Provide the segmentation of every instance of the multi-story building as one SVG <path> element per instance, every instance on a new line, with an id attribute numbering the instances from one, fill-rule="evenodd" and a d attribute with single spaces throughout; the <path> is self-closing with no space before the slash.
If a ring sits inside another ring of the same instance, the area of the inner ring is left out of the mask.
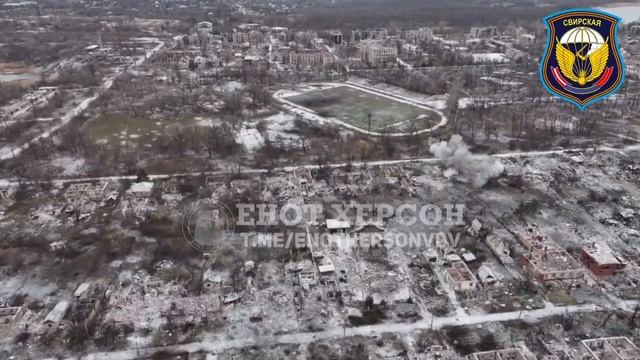
<path id="1" fill-rule="evenodd" d="M 317 38 L 317 33 L 314 31 L 298 31 L 293 34 L 292 38 L 295 42 L 300 43 L 306 43 L 311 41 Z"/>
<path id="2" fill-rule="evenodd" d="M 526 269 L 535 279 L 542 282 L 549 281 L 577 280 L 584 278 L 585 272 L 583 267 L 565 250 L 560 247 L 553 241 L 544 237 L 538 235 L 532 237 L 523 239 L 522 242 L 528 253 L 522 257 L 523 262 Z"/>
<path id="3" fill-rule="evenodd" d="M 248 43 L 252 45 L 258 45 L 264 42 L 264 35 L 260 31 L 254 30 L 249 31 L 239 31 L 231 33 L 231 36 L 227 36 L 227 40 L 231 40 L 232 43 L 237 44 L 241 44 Z"/>
<path id="4" fill-rule="evenodd" d="M 367 30 L 356 30 L 352 31 L 351 36 L 351 41 L 355 42 L 367 40 L 383 40 L 387 39 L 388 35 L 388 31 L 385 29 L 371 29 Z"/>
<path id="5" fill-rule="evenodd" d="M 341 31 L 337 30 L 334 30 L 330 32 L 330 33 L 331 42 L 334 44 L 338 44 L 336 45 L 342 44 L 343 40 L 343 34 Z"/>
<path id="6" fill-rule="evenodd" d="M 178 64 L 185 59 L 188 59 L 201 53 L 198 51 L 166 51 L 164 52 L 160 52 L 154 55 L 151 61 L 155 64 L 168 65 L 174 65 Z"/>
<path id="7" fill-rule="evenodd" d="M 424 41 L 431 41 L 433 38 L 433 31 L 429 28 L 422 27 L 424 28 L 412 29 L 404 29 L 398 31 L 400 37 L 408 42 L 416 44 L 420 43 Z"/>
<path id="8" fill-rule="evenodd" d="M 324 65 L 331 63 L 333 59 L 333 57 L 325 51 L 321 50 L 301 50 L 297 52 L 291 52 L 289 55 L 289 62 L 293 65 L 311 66 Z"/>
<path id="9" fill-rule="evenodd" d="M 387 63 L 396 62 L 398 55 L 398 49 L 395 47 L 389 47 L 376 43 L 368 43 L 363 46 L 361 53 L 361 59 L 366 63 L 371 66 L 376 67 L 384 65 Z"/>
<path id="10" fill-rule="evenodd" d="M 474 38 L 489 38 L 493 37 L 498 36 L 498 31 L 496 27 L 492 26 L 488 27 L 472 27 L 470 32 L 470 36 Z"/>
<path id="11" fill-rule="evenodd" d="M 519 38 L 521 35 L 526 33 L 526 30 L 522 27 L 516 27 L 510 26 L 512 27 L 508 27 L 503 34 L 511 37 L 515 39 Z"/>
<path id="12" fill-rule="evenodd" d="M 290 62 L 290 58 L 291 48 L 287 46 L 282 46 L 284 47 L 280 47 L 273 49 L 272 53 L 272 57 L 271 60 L 277 62 L 284 63 L 288 63 Z"/>

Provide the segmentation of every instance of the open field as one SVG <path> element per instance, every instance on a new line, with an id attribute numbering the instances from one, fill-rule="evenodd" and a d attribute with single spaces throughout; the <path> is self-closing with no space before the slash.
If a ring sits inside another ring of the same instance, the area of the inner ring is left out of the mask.
<path id="1" fill-rule="evenodd" d="M 192 117 L 188 118 L 154 119 L 147 117 L 131 118 L 124 115 L 112 115 L 110 116 L 104 116 L 91 120 L 83 126 L 83 131 L 93 140 L 100 143 L 118 143 L 126 141 L 128 139 L 141 145 L 150 144 L 157 140 L 160 135 L 168 129 L 174 127 L 197 125 L 197 121 Z"/>
<path id="2" fill-rule="evenodd" d="M 320 116 L 326 118 L 333 118 L 359 129 L 369 132 L 383 133 L 396 133 L 401 132 L 408 133 L 431 128 L 439 123 L 442 118 L 439 114 L 425 106 L 419 106 L 358 88 L 354 86 L 340 85 L 286 97 L 287 101 L 302 107 L 312 110 Z"/>

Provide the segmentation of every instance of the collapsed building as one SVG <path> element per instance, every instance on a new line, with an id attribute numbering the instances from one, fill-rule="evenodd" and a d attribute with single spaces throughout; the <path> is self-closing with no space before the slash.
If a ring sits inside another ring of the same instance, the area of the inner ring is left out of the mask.
<path id="1" fill-rule="evenodd" d="M 473 353 L 466 356 L 466 360 L 526 360 L 526 358 L 520 349 L 516 348 L 507 348 L 509 349 L 494 350 L 490 351 Z"/>
<path id="2" fill-rule="evenodd" d="M 16 323 L 22 316 L 26 312 L 26 308 L 25 304 L 20 306 L 0 306 L 0 327 L 6 326 L 10 326 Z"/>
<path id="3" fill-rule="evenodd" d="M 74 293 L 74 298 L 71 307 L 71 319 L 74 323 L 83 325 L 81 326 L 88 330 L 94 327 L 99 316 L 104 309 L 108 299 L 106 288 L 102 283 L 96 283 L 86 282 L 81 284 L 80 284 Z"/>
<path id="4" fill-rule="evenodd" d="M 463 261 L 459 261 L 451 263 L 450 267 L 445 268 L 445 275 L 446 279 L 450 284 L 454 290 L 461 292 L 466 292 L 474 290 L 478 287 L 478 283 L 474 275 Z"/>
<path id="5" fill-rule="evenodd" d="M 54 95 L 58 93 L 57 87 L 41 87 L 25 95 L 22 98 L 15 101 L 1 109 L 0 114 L 6 116 L 12 120 L 17 120 L 26 117 L 32 110 L 46 106 Z"/>
<path id="6" fill-rule="evenodd" d="M 97 202 L 105 201 L 110 199 L 114 201 L 117 196 L 117 192 L 115 186 L 109 182 L 100 183 L 86 182 L 81 183 L 71 183 L 64 193 L 65 200 L 70 204 L 74 206 L 79 206 L 88 201 Z"/>
<path id="7" fill-rule="evenodd" d="M 581 353 L 582 359 L 597 360 L 640 360 L 640 352 L 634 344 L 626 337 L 609 337 L 607 338 L 603 338 L 584 340 L 581 342 L 582 346 Z"/>

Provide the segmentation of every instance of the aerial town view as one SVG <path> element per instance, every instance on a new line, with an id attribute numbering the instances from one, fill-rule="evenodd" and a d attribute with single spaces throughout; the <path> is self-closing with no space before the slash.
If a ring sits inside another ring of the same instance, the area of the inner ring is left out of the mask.
<path id="1" fill-rule="evenodd" d="M 0 360 L 275 360 L 279 359 L 314 360 L 640 360 L 640 1 L 568 0 L 124 0 L 0 0 Z"/>

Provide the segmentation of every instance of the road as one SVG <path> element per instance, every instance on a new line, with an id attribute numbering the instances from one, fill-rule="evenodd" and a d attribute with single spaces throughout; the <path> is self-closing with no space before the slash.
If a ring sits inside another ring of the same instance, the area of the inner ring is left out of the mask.
<path id="1" fill-rule="evenodd" d="M 261 347 L 284 344 L 306 344 L 321 340 L 340 338 L 344 335 L 349 336 L 378 336 L 386 333 L 405 334 L 420 330 L 439 329 L 447 326 L 468 325 L 476 325 L 486 323 L 511 321 L 520 319 L 529 322 L 536 322 L 552 316 L 612 310 L 604 309 L 592 304 L 564 306 L 556 306 L 546 302 L 545 308 L 533 310 L 477 315 L 471 315 L 427 318 L 413 323 L 396 323 L 344 328 L 340 326 L 333 327 L 317 332 L 303 332 L 274 336 L 262 336 L 240 339 L 222 339 L 214 341 L 206 341 L 160 347 L 142 348 L 138 349 L 88 354 L 78 357 L 71 358 L 67 360 L 125 360 L 136 359 L 142 356 L 150 356 L 161 350 L 171 352 L 187 352 L 191 353 L 200 352 L 218 353 L 226 350 L 257 346 Z M 625 303 L 624 311 L 635 305 L 635 301 Z"/>
<path id="2" fill-rule="evenodd" d="M 227 169 L 213 171 L 157 174 L 148 175 L 150 180 L 160 180 L 178 177 L 219 176 L 233 174 L 257 175 L 262 174 L 282 172 L 291 172 L 301 167 L 313 170 L 323 167 L 336 168 L 340 168 L 349 166 L 354 167 L 370 167 L 413 163 L 436 164 L 441 161 L 436 158 L 409 158 L 404 159 L 369 161 L 341 162 L 320 165 L 316 164 L 306 164 L 280 167 L 269 170 L 265 169 L 249 168 L 242 168 L 238 169 L 237 166 L 231 166 Z M 113 176 L 93 177 L 60 178 L 46 181 L 21 181 L 14 179 L 0 179 L 0 187 L 9 187 L 16 186 L 22 183 L 27 184 L 31 184 L 44 183 L 58 185 L 74 182 L 109 181 L 132 180 L 136 180 L 137 175 L 117 175 Z M 538 157 L 579 152 L 587 154 L 595 151 L 591 148 L 574 148 L 568 149 L 502 153 L 491 155 L 498 158 L 513 158 Z M 631 145 L 619 148 L 615 148 L 607 146 L 602 146 L 597 148 L 596 152 L 617 152 L 622 153 L 640 150 L 640 145 Z"/>
<path id="3" fill-rule="evenodd" d="M 57 131 L 69 123 L 73 119 L 81 114 L 89 108 L 93 102 L 99 98 L 111 88 L 117 78 L 132 68 L 143 64 L 147 59 L 165 46 L 165 43 L 156 38 L 146 38 L 142 39 L 159 44 L 150 50 L 142 57 L 134 62 L 133 64 L 126 67 L 121 71 L 105 79 L 103 83 L 92 96 L 85 98 L 78 104 L 61 117 L 59 123 L 20 146 L 15 147 L 7 146 L 0 149 L 0 161 L 9 159 L 18 155 L 31 145 L 42 139 L 50 137 L 52 133 Z"/>

